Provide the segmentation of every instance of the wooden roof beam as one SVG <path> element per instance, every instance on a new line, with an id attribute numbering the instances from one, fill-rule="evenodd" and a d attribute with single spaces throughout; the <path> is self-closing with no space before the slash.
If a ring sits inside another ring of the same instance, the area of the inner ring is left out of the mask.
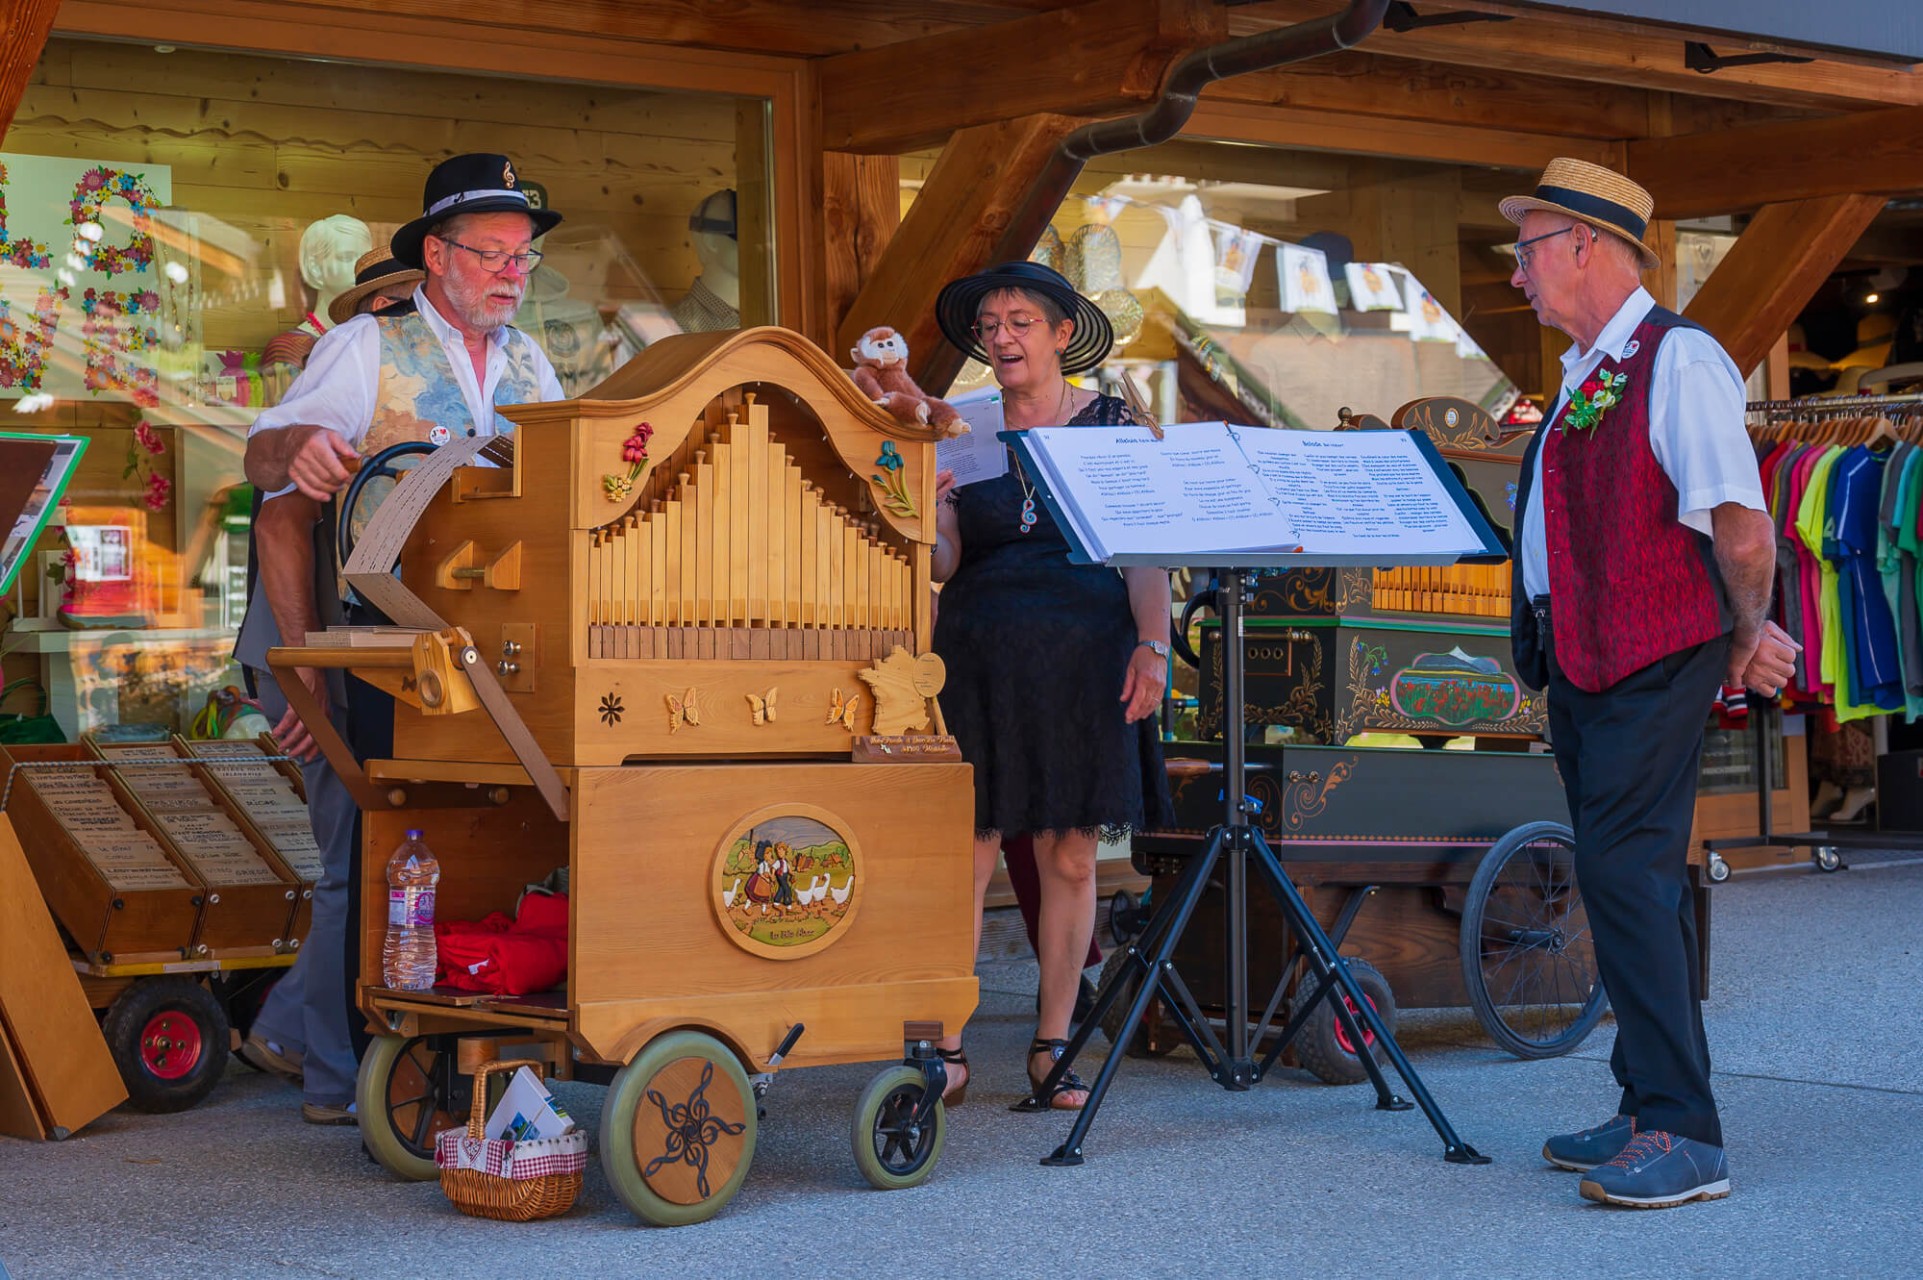
<path id="1" fill-rule="evenodd" d="M 1685 315 L 1703 325 L 1720 341 L 1745 376 L 1759 364 L 1874 219 L 1884 203 L 1879 196 L 1847 194 L 1763 206 L 1687 307 Z"/>
<path id="2" fill-rule="evenodd" d="M 1711 132 L 1631 141 L 1626 154 L 1629 174 L 1653 193 L 1661 217 L 1681 219 L 1744 211 L 1769 203 L 1860 193 L 1891 195 L 1923 190 L 1923 107 L 1900 107 L 1843 116 L 1787 121 Z"/>
<path id="3" fill-rule="evenodd" d="M 4 6 L 0 6 L 0 137 L 4 136 L 42 53 L 59 7 L 59 0 L 11 0 Z"/>
<path id="4" fill-rule="evenodd" d="M 1207 0 L 1097 0 L 1091 3 L 830 57 L 817 63 L 825 148 L 838 151 L 897 154 L 938 144 L 959 129 L 1047 113 L 1104 116 L 1139 110 L 1155 100 L 1170 65 L 1186 53 L 1226 39 L 1224 8 Z"/>
<path id="5" fill-rule="evenodd" d="M 1707 75 L 1687 68 L 1684 60 L 1689 34 L 1621 20 L 1528 10 L 1510 15 L 1508 21 L 1432 27 L 1399 33 L 1384 28 L 1368 39 L 1365 50 L 1385 57 L 1418 59 L 1532 75 L 1557 77 L 1819 109 L 1850 110 L 1875 105 L 1923 105 L 1923 72 L 1827 60 L 1820 51 L 1809 51 L 1820 60 L 1805 64 L 1766 64 L 1731 68 Z M 1232 10 L 1229 29 L 1234 36 L 1323 16 L 1339 7 L 1334 0 L 1266 0 Z M 1444 3 L 1450 9 L 1490 9 L 1492 5 Z"/>

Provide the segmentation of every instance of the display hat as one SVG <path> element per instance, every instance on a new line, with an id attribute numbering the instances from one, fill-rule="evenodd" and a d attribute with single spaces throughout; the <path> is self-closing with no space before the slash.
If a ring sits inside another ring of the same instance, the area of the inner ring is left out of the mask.
<path id="1" fill-rule="evenodd" d="M 328 314 L 331 322 L 337 326 L 356 315 L 360 303 L 371 293 L 397 285 L 418 283 L 426 279 L 423 271 L 402 266 L 394 257 L 389 247 L 378 247 L 362 255 L 356 262 L 354 285 L 334 298 L 329 305 Z"/>
<path id="2" fill-rule="evenodd" d="M 1006 262 L 949 282 L 936 297 L 936 320 L 947 340 L 973 358 L 986 363 L 993 363 L 972 330 L 980 307 L 987 295 L 1010 288 L 1048 297 L 1063 309 L 1073 322 L 1073 334 L 1060 360 L 1064 374 L 1081 373 L 1102 363 L 1113 346 L 1113 333 L 1109 320 L 1096 304 L 1078 292 L 1062 274 L 1038 262 Z"/>
<path id="3" fill-rule="evenodd" d="M 1502 216 L 1519 225 L 1530 210 L 1561 213 L 1628 241 L 1638 249 L 1646 271 L 1660 266 L 1659 256 L 1643 241 L 1654 207 L 1653 197 L 1645 188 L 1609 168 L 1562 156 L 1549 162 L 1533 195 L 1505 197 L 1498 205 Z"/>
<path id="4" fill-rule="evenodd" d="M 431 226 L 455 215 L 472 213 L 511 212 L 527 214 L 534 222 L 534 237 L 539 237 L 562 221 L 562 215 L 550 209 L 536 207 L 522 188 L 510 158 L 497 154 L 472 153 L 455 156 L 436 165 L 424 184 L 422 216 L 398 228 L 391 240 L 392 255 L 404 266 L 419 269 L 423 267 L 422 244 Z"/>

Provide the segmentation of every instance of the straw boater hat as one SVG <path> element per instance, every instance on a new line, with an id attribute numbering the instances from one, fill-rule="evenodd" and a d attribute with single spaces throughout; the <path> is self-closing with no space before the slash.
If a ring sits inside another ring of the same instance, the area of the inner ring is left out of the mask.
<path id="1" fill-rule="evenodd" d="M 434 167 L 424 185 L 422 216 L 400 227 L 390 240 L 394 257 L 405 267 L 422 268 L 422 244 L 431 225 L 462 213 L 515 212 L 527 214 L 533 221 L 537 239 L 563 220 L 560 214 L 549 209 L 535 207 L 521 187 L 511 160 L 502 154 L 471 153 L 455 156 Z"/>
<path id="2" fill-rule="evenodd" d="M 369 251 L 358 259 L 355 270 L 355 284 L 332 300 L 328 310 L 330 321 L 337 326 L 356 315 L 360 303 L 370 294 L 388 287 L 406 284 L 417 284 L 425 279 L 425 272 L 404 267 L 394 259 L 390 248 L 382 247 Z"/>
<path id="3" fill-rule="evenodd" d="M 1655 202 L 1646 189 L 1611 169 L 1575 159 L 1560 157 L 1549 162 L 1533 195 L 1505 197 L 1498 206 L 1502 215 L 1518 225 L 1529 211 L 1537 210 L 1561 213 L 1627 240 L 1639 250 L 1644 270 L 1658 268 L 1661 258 L 1643 241 Z"/>
<path id="4" fill-rule="evenodd" d="M 1056 302 L 1073 322 L 1073 333 L 1060 361 L 1064 374 L 1081 373 L 1102 363 L 1113 346 L 1113 331 L 1107 316 L 1057 271 L 1034 261 L 1004 263 L 947 283 L 939 293 L 935 307 L 938 325 L 949 342 L 977 361 L 994 363 L 972 332 L 982 300 L 998 290 L 1015 289 L 1045 296 Z"/>

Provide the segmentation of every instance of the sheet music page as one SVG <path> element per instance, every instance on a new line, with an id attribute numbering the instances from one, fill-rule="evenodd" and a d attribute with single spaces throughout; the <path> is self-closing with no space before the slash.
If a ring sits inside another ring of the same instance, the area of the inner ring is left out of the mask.
<path id="1" fill-rule="evenodd" d="M 1242 427 L 1234 429 L 1241 448 L 1298 527 L 1305 552 L 1351 554 L 1379 551 L 1396 555 L 1467 554 L 1482 550 L 1481 543 L 1449 492 L 1418 450 L 1411 434 L 1400 430 L 1325 432 Z"/>
<path id="2" fill-rule="evenodd" d="M 1218 422 L 1170 425 L 1160 441 L 1145 427 L 1038 428 L 1027 433 L 1048 468 L 1052 494 L 1071 509 L 1076 523 L 1088 532 L 1088 550 L 1099 558 L 1132 553 L 1188 554 L 1228 549 L 1294 549 L 1300 542 L 1293 525 L 1244 456 L 1227 424 Z"/>
<path id="3" fill-rule="evenodd" d="M 973 393 L 950 401 L 970 427 L 969 434 L 940 440 L 936 444 L 937 470 L 952 470 L 955 474 L 957 487 L 996 478 L 1007 473 L 1009 467 L 1006 447 L 996 436 L 1005 427 L 1000 389 L 991 388 L 984 393 Z"/>

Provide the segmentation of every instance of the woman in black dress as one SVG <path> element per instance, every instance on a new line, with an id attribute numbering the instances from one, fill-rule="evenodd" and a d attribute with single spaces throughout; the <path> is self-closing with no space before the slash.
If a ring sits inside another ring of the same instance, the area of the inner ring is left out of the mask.
<path id="1" fill-rule="evenodd" d="M 948 669 L 942 700 L 945 717 L 975 775 L 976 805 L 975 879 L 977 935 L 983 896 L 1004 836 L 1032 834 L 1040 883 L 1038 1030 L 1025 1066 L 1036 1090 L 1063 1049 L 1093 927 L 1097 841 L 1103 829 L 1133 828 L 1166 812 L 1161 760 L 1153 717 L 1164 691 L 1171 601 L 1166 574 L 1154 569 L 1117 570 L 1068 563 L 1068 544 L 1015 459 L 1008 475 L 955 489 L 952 475 L 940 476 L 934 578 L 943 583 L 933 645 Z M 1099 365 L 1113 343 L 1107 319 L 1060 275 L 1039 263 L 1006 263 L 947 285 L 937 301 L 937 317 L 947 339 L 990 366 L 1001 386 L 1006 427 L 1121 425 L 1135 420 L 1124 401 L 1075 388 L 1066 377 Z M 1046 1100 L 1055 1109 L 1079 1109 L 1088 1088 L 1071 1071 Z M 957 1035 L 945 1045 L 954 1103 L 966 1088 L 968 1066 Z"/>

